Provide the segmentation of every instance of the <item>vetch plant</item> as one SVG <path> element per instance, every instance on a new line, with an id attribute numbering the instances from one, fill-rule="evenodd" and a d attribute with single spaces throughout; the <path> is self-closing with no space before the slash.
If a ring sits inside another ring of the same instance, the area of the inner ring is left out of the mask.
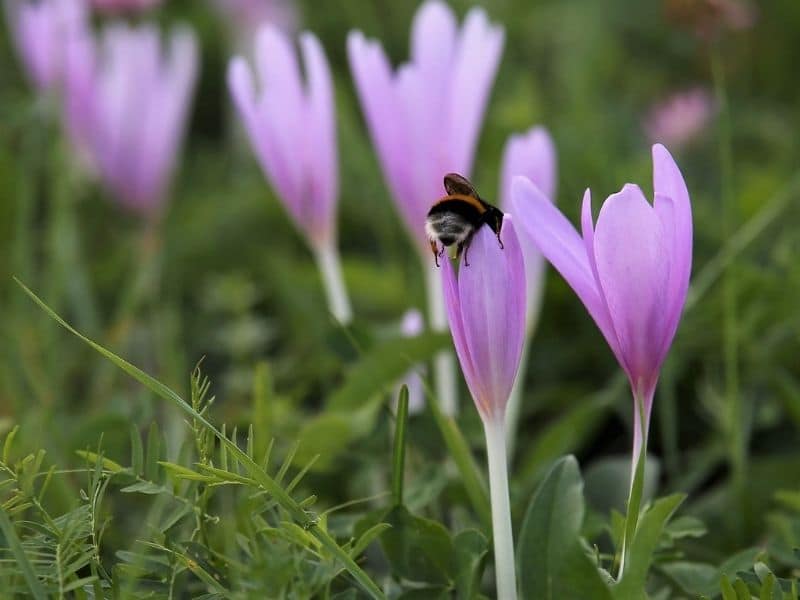
<path id="1" fill-rule="evenodd" d="M 462 264 L 457 276 L 449 259 L 444 260 L 441 268 L 446 310 L 457 355 L 469 389 L 483 423 L 487 447 L 498 598 L 511 599 L 516 598 L 515 562 L 508 487 L 508 475 L 505 434 L 505 411 L 518 369 L 525 335 L 526 287 L 523 254 L 511 218 L 506 215 L 501 231 L 502 249 L 490 228 L 482 227 L 477 230 L 470 246 L 470 266 Z"/>
<path id="2" fill-rule="evenodd" d="M 557 159 L 555 145 L 548 131 L 543 126 L 537 126 L 522 134 L 512 135 L 506 143 L 501 164 L 501 176 L 500 205 L 505 212 L 512 212 L 511 201 L 512 196 L 511 191 L 513 178 L 517 176 L 525 176 L 533 182 L 548 200 L 554 203 L 557 180 Z M 527 284 L 526 335 L 518 374 L 507 406 L 507 444 L 509 454 L 513 456 L 514 445 L 520 412 L 520 405 L 530 340 L 537 326 L 544 287 L 544 257 L 525 235 L 518 240 L 523 247 Z"/>
<path id="3" fill-rule="evenodd" d="M 503 29 L 490 23 L 484 11 L 476 8 L 468 12 L 460 30 L 452 11 L 444 2 L 428 1 L 422 5 L 415 15 L 411 33 L 411 59 L 393 71 L 380 42 L 369 40 L 359 31 L 350 32 L 347 43 L 350 66 L 369 131 L 396 207 L 421 257 L 426 274 L 430 325 L 435 330 L 444 330 L 447 324 L 441 301 L 441 283 L 430 255 L 423 224 L 432 203 L 443 194 L 442 175 L 452 171 L 470 177 L 476 144 L 486 105 L 502 52 L 504 37 Z M 436 359 L 437 396 L 446 412 L 453 413 L 456 408 L 454 369 L 451 355 L 443 354 Z"/>
<path id="4" fill-rule="evenodd" d="M 635 532 L 642 490 L 648 431 L 653 398 L 661 366 L 672 343 L 686 299 L 692 260 L 692 215 L 689 195 L 682 174 L 666 148 L 658 144 L 653 147 L 655 201 L 651 206 L 637 185 L 628 184 L 607 199 L 594 226 L 588 188 L 583 199 L 581 222 L 582 236 L 529 179 L 519 177 L 512 184 L 514 214 L 526 234 L 573 288 L 600 329 L 628 378 L 634 398 L 634 416 L 633 471 L 620 570 L 622 574 L 631 538 Z"/>
<path id="5" fill-rule="evenodd" d="M 128 208 L 152 219 L 157 219 L 166 199 L 168 188 L 178 157 L 198 68 L 197 44 L 193 32 L 187 28 L 176 29 L 164 41 L 156 28 L 149 26 L 131 27 L 121 24 L 111 24 L 103 30 L 98 41 L 86 35 L 68 45 L 66 63 L 66 111 L 67 127 L 79 154 L 83 156 L 115 198 Z"/>
<path id="6" fill-rule="evenodd" d="M 323 278 L 331 312 L 340 323 L 348 323 L 352 318 L 352 311 L 343 279 L 336 241 L 335 211 L 338 194 L 338 167 L 333 90 L 329 66 L 323 50 L 316 36 L 307 32 L 300 35 L 300 42 L 307 82 L 303 81 L 290 39 L 273 25 L 266 25 L 259 31 L 255 44 L 255 64 L 258 77 L 258 88 L 251 69 L 241 55 L 231 61 L 228 71 L 228 84 L 255 153 L 263 170 L 299 231 L 303 234 L 313 251 Z"/>

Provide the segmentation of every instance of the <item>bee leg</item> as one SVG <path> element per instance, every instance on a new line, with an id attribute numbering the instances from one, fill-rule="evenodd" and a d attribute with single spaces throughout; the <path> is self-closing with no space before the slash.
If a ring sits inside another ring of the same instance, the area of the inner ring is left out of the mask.
<path id="1" fill-rule="evenodd" d="M 435 265 L 438 269 L 439 265 L 438 259 L 441 254 L 440 254 L 439 250 L 435 241 L 431 240 L 430 243 L 431 248 L 434 256 L 435 261 Z M 444 250 L 444 247 L 441 249 Z"/>
<path id="2" fill-rule="evenodd" d="M 468 250 L 469 244 L 467 243 L 461 243 L 459 246 L 459 250 L 463 250 L 464 258 L 464 265 L 465 267 L 469 267 L 468 256 Z"/>
<path id="3" fill-rule="evenodd" d="M 497 233 L 496 235 L 499 245 L 499 246 L 502 251 L 504 249 L 504 245 L 500 237 L 500 233 Z"/>

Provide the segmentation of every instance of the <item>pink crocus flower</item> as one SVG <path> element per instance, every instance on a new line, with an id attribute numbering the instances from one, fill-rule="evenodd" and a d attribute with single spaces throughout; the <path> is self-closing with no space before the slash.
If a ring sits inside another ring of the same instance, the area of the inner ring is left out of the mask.
<path id="1" fill-rule="evenodd" d="M 715 109 L 713 98 L 709 91 L 702 88 L 698 87 L 675 93 L 652 107 L 647 116 L 644 123 L 645 132 L 652 143 L 663 143 L 672 147 L 680 147 L 685 145 L 704 131 L 714 115 Z"/>
<path id="2" fill-rule="evenodd" d="M 446 310 L 457 355 L 468 387 L 483 422 L 487 448 L 498 598 L 516 599 L 515 567 L 508 490 L 505 427 L 505 408 L 515 380 L 525 337 L 526 287 L 523 253 L 510 216 L 505 216 L 500 235 L 503 245 L 501 249 L 495 234 L 487 227 L 481 227 L 475 234 L 471 243 L 469 267 L 464 265 L 464 257 L 457 276 L 449 258 L 443 261 L 441 269 Z"/>
<path id="3" fill-rule="evenodd" d="M 595 226 L 592 219 L 590 190 L 584 194 L 581 222 L 582 236 L 539 190 L 526 178 L 516 178 L 512 187 L 514 214 L 526 234 L 567 281 L 581 300 L 601 331 L 628 378 L 634 397 L 634 440 L 633 465 L 637 464 L 649 424 L 653 398 L 661 366 L 672 343 L 687 295 L 692 259 L 692 215 L 689 195 L 681 172 L 664 146 L 656 144 L 653 148 L 655 202 L 651 206 L 637 185 L 627 184 L 603 204 Z"/>
<path id="4" fill-rule="evenodd" d="M 84 0 L 42 0 L 35 2 L 24 0 L 5 0 L 6 16 L 16 49 L 33 84 L 41 91 L 51 91 L 61 85 L 63 79 L 65 51 L 71 39 L 83 34 L 87 27 L 87 13 Z"/>
<path id="5" fill-rule="evenodd" d="M 272 24 L 286 33 L 293 33 L 297 27 L 298 18 L 296 5 L 293 0 L 209 0 L 218 13 L 226 19 L 237 47 L 249 52 L 258 30 L 265 24 Z"/>
<path id="6" fill-rule="evenodd" d="M 475 7 L 468 12 L 460 30 L 452 10 L 442 1 L 426 1 L 415 14 L 411 35 L 411 60 L 393 71 L 380 42 L 366 39 L 360 31 L 350 32 L 347 42 L 349 61 L 364 114 L 383 172 L 397 207 L 411 236 L 427 261 L 429 257 L 429 248 L 424 231 L 424 221 L 432 202 L 442 195 L 442 176 L 451 171 L 470 177 L 476 144 L 489 94 L 493 83 L 502 51 L 504 36 L 502 28 L 490 24 L 484 11 Z"/>
<path id="7" fill-rule="evenodd" d="M 342 278 L 336 244 L 336 206 L 339 188 L 333 86 L 329 66 L 323 50 L 316 36 L 307 32 L 300 34 L 300 45 L 306 78 L 304 83 L 290 38 L 273 25 L 264 25 L 257 35 L 255 43 L 255 74 L 242 56 L 234 58 L 228 68 L 228 84 L 254 152 L 264 172 L 297 228 L 304 236 L 315 253 L 325 285 L 332 313 L 341 322 L 349 321 L 352 315 Z"/>
<path id="8" fill-rule="evenodd" d="M 187 28 L 177 29 L 163 42 L 158 30 L 150 26 L 132 27 L 114 23 L 104 29 L 99 40 L 87 36 L 70 45 L 67 57 L 66 98 L 67 127 L 80 153 L 87 157 L 93 169 L 113 195 L 125 206 L 139 213 L 155 216 L 164 201 L 182 140 L 198 66 L 197 46 L 193 33 Z"/>
<path id="9" fill-rule="evenodd" d="M 100 12 L 110 13 L 133 12 L 142 11 L 153 8 L 162 3 L 163 0 L 91 0 L 93 7 Z"/>

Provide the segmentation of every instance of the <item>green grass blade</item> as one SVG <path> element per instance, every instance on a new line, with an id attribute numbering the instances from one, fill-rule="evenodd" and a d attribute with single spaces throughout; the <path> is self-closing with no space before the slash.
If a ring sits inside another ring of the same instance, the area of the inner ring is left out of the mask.
<path id="1" fill-rule="evenodd" d="M 403 488 L 405 453 L 405 443 L 408 414 L 409 393 L 407 385 L 403 385 L 400 391 L 397 408 L 393 453 L 392 490 L 393 505 L 403 505 Z"/>
<path id="2" fill-rule="evenodd" d="M 37 600 L 47 600 L 48 597 L 43 586 L 37 577 L 31 564 L 23 549 L 22 544 L 14 529 L 13 525 L 6 512 L 0 506 L 0 531 L 2 531 L 7 543 L 13 554 L 26 581 L 32 596 Z"/>

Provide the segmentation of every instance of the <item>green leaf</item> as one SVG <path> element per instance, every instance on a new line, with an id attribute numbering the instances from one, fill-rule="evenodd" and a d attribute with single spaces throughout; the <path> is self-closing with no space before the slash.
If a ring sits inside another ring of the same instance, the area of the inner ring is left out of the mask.
<path id="1" fill-rule="evenodd" d="M 456 589 L 459 600 L 472 600 L 478 596 L 480 588 L 480 583 L 489 549 L 488 539 L 480 531 L 473 529 L 467 529 L 460 532 L 454 537 L 453 542 L 455 549 L 456 571 Z"/>
<path id="2" fill-rule="evenodd" d="M 529 506 L 524 519 L 518 543 L 517 555 L 521 594 L 522 598 L 533 598 L 549 600 L 611 599 L 611 594 L 597 568 L 585 552 L 581 543 L 580 532 L 585 510 L 583 495 L 583 484 L 577 462 L 573 456 L 567 456 L 557 461 L 541 484 Z"/>
<path id="3" fill-rule="evenodd" d="M 387 523 L 378 523 L 368 529 L 358 538 L 350 552 L 351 556 L 355 559 L 363 553 L 369 545 L 385 531 L 392 526 Z"/>
<path id="4" fill-rule="evenodd" d="M 727 577 L 723 575 L 720 581 L 720 589 L 722 594 L 723 600 L 737 600 L 737 596 L 736 592 Z"/>
<path id="5" fill-rule="evenodd" d="M 450 584 L 455 577 L 454 545 L 447 530 L 438 522 L 413 515 L 403 506 L 396 506 L 381 519 L 391 526 L 380 537 L 381 545 L 391 565 L 393 572 L 398 576 L 414 582 Z"/>
<path id="6" fill-rule="evenodd" d="M 380 406 L 376 403 L 372 403 L 358 411 L 349 413 L 327 411 L 313 417 L 303 426 L 298 436 L 298 444 L 296 453 L 292 460 L 295 465 L 305 465 L 315 459 L 314 470 L 323 471 L 328 469 L 335 464 L 337 458 L 354 442 L 368 433 L 372 428 L 375 416 Z"/>
<path id="7" fill-rule="evenodd" d="M 99 460 L 103 468 L 112 473 L 119 473 L 128 472 L 128 470 L 114 461 L 92 452 L 88 451 L 76 450 L 75 453 L 77 455 L 93 465 L 95 465 Z"/>
<path id="8" fill-rule="evenodd" d="M 158 480 L 158 462 L 160 458 L 161 446 L 161 438 L 157 422 L 153 421 L 149 429 L 147 441 L 147 448 L 144 472 L 144 478 L 153 481 Z"/>
<path id="9" fill-rule="evenodd" d="M 48 597 L 42 584 L 37 577 L 33 568 L 24 550 L 21 542 L 7 513 L 0 506 L 0 528 L 7 544 L 12 553 L 27 584 L 31 595 L 37 600 L 47 600 Z"/>
<path id="10" fill-rule="evenodd" d="M 403 385 L 400 390 L 397 407 L 393 452 L 392 489 L 393 501 L 395 505 L 403 505 L 403 500 L 404 467 L 405 455 L 405 447 L 406 429 L 408 418 L 408 411 L 409 393 L 407 385 Z"/>
<path id="11" fill-rule="evenodd" d="M 677 494 L 656 500 L 653 504 L 640 518 L 630 546 L 629 558 L 621 578 L 618 583 L 613 589 L 615 598 L 622 600 L 628 600 L 645 597 L 645 586 L 649 569 L 654 553 L 666 525 L 670 518 L 685 498 L 685 494 Z"/>
<path id="12" fill-rule="evenodd" d="M 134 475 L 139 476 L 143 475 L 144 471 L 144 454 L 141 437 L 137 427 L 135 425 L 131 425 L 130 429 L 131 451 L 132 458 L 131 459 L 131 468 Z"/>
<path id="13" fill-rule="evenodd" d="M 327 404 L 328 409 L 344 412 L 360 408 L 373 397 L 393 385 L 414 365 L 429 360 L 439 351 L 448 347 L 451 342 L 448 334 L 428 332 L 415 337 L 393 339 L 375 346 L 366 353 L 348 370 L 343 386 L 331 396 Z"/>

